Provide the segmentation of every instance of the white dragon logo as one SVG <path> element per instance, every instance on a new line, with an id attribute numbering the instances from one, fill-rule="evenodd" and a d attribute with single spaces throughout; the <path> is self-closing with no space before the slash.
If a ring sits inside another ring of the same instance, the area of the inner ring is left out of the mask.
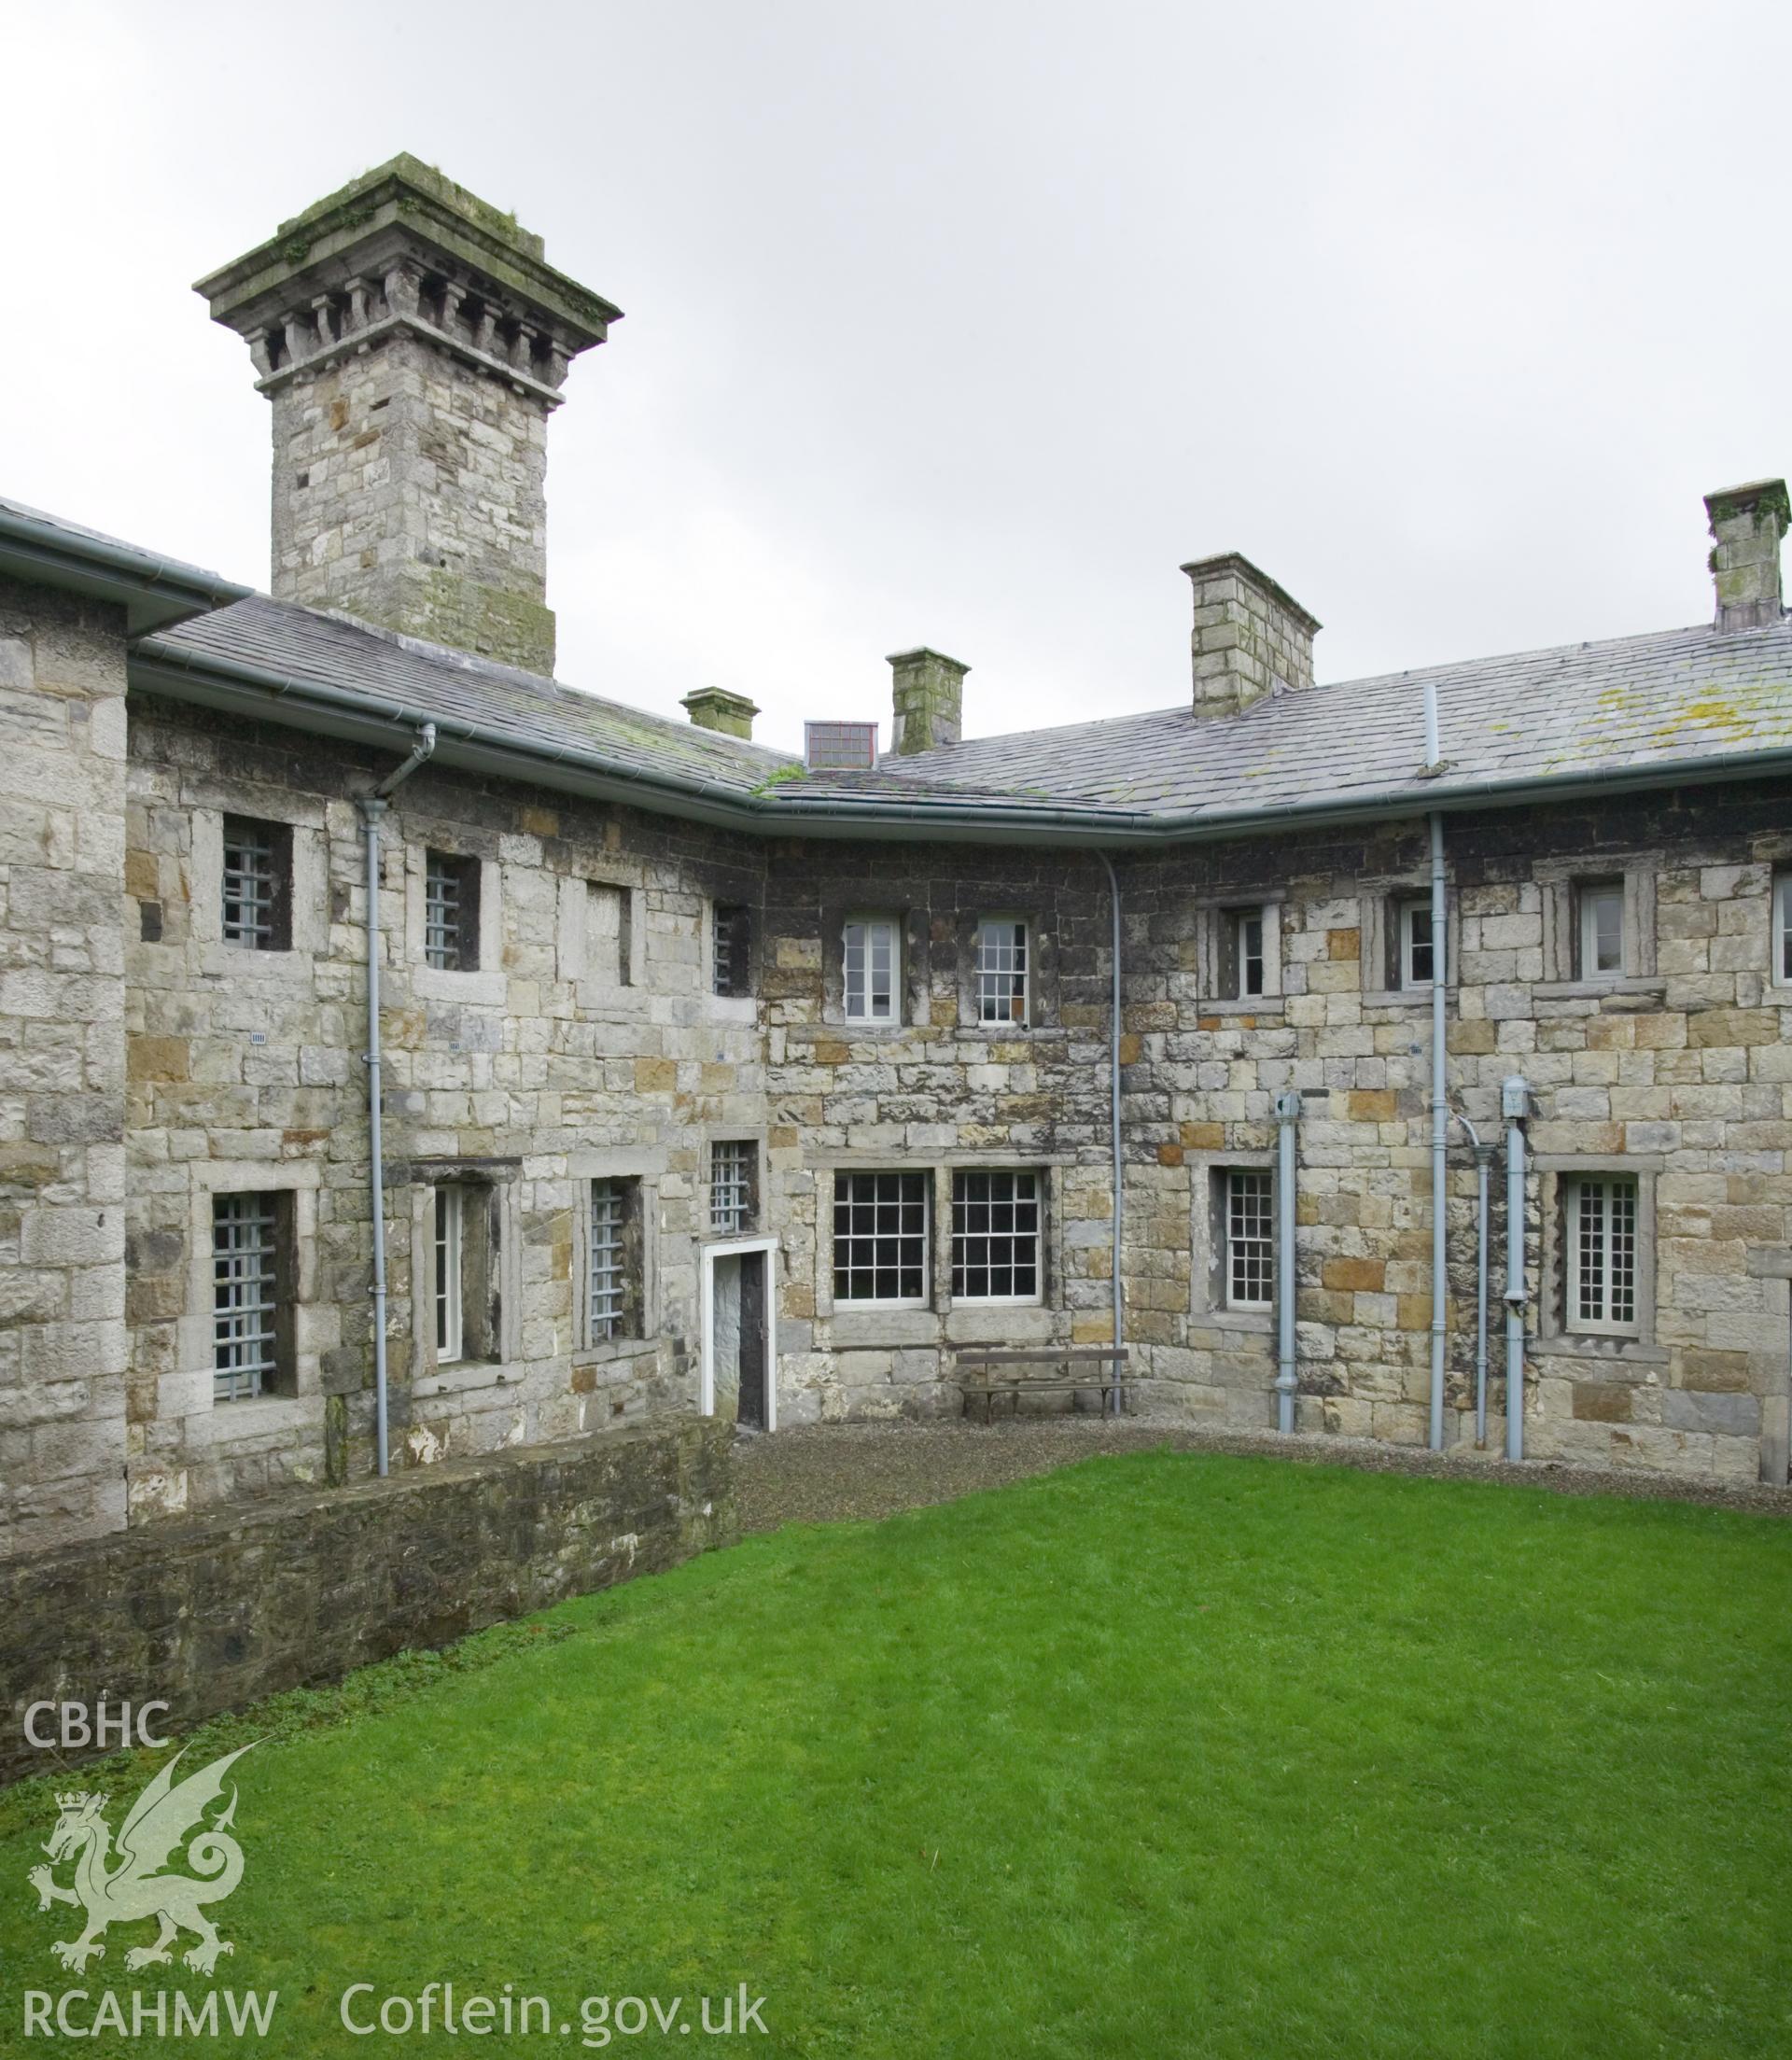
<path id="1" fill-rule="evenodd" d="M 78 1940 L 53 1942 L 51 1950 L 66 1968 L 78 1971 L 106 1950 L 101 1937 L 110 1924 L 157 1917 L 161 1931 L 152 1944 L 128 1950 L 124 1965 L 131 1970 L 169 1962 L 180 1930 L 195 1932 L 200 1941 L 183 1955 L 186 1965 L 209 1975 L 220 1955 L 232 1953 L 201 1906 L 224 1899 L 238 1886 L 245 1867 L 242 1848 L 230 1833 L 238 1797 L 232 1785 L 229 1805 L 209 1826 L 202 1814 L 222 1792 L 225 1773 L 248 1746 L 223 1756 L 174 1786 L 172 1778 L 182 1753 L 177 1751 L 138 1795 L 118 1833 L 119 1865 L 107 1867 L 113 1834 L 105 1815 L 108 1796 L 83 1792 L 58 1794 L 59 1819 L 44 1849 L 51 1864 L 34 1867 L 28 1878 L 38 1893 L 40 1912 L 57 1901 L 85 1907 L 88 1921 Z M 180 1844 L 198 1828 L 183 1857 L 200 1877 L 161 1871 Z M 74 1887 L 62 1887 L 52 1877 L 55 1864 L 75 1856 Z"/>

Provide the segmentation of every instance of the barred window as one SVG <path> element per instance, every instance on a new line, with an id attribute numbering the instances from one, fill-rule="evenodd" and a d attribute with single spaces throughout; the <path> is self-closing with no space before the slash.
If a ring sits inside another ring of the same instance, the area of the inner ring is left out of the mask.
<path id="1" fill-rule="evenodd" d="M 978 1301 L 1033 1302 L 1041 1297 L 1040 1181 L 1036 1171 L 956 1170 L 953 1182 L 953 1292 L 955 1298 Z"/>
<path id="2" fill-rule="evenodd" d="M 601 1178 L 591 1182 L 589 1226 L 589 1336 L 593 1344 L 610 1338 L 640 1336 L 643 1293 L 638 1182 L 633 1179 Z"/>
<path id="3" fill-rule="evenodd" d="M 750 945 L 749 912 L 744 904 L 716 903 L 712 911 L 712 991 L 719 996 L 738 997 L 749 994 L 749 958 Z"/>
<path id="4" fill-rule="evenodd" d="M 1633 1333 L 1639 1328 L 1637 1268 L 1638 1218 L 1638 1182 L 1634 1176 L 1584 1175 L 1566 1179 L 1567 1327 L 1576 1331 L 1620 1335 Z"/>
<path id="5" fill-rule="evenodd" d="M 1579 926 L 1579 977 L 1586 979 L 1620 975 L 1624 973 L 1625 941 L 1625 895 L 1621 881 L 1586 883 L 1577 890 Z"/>
<path id="6" fill-rule="evenodd" d="M 929 1176 L 922 1172 L 839 1172 L 834 1175 L 833 1290 L 836 1301 L 918 1306 L 925 1304 L 929 1274 Z"/>
<path id="7" fill-rule="evenodd" d="M 1792 871 L 1776 875 L 1773 881 L 1772 923 L 1772 977 L 1777 985 L 1792 986 Z"/>
<path id="8" fill-rule="evenodd" d="M 431 848 L 427 852 L 425 885 L 425 958 L 429 966 L 446 970 L 470 971 L 479 969 L 479 904 L 480 867 L 477 860 Z"/>
<path id="9" fill-rule="evenodd" d="M 221 1403 L 255 1397 L 271 1385 L 278 1365 L 280 1198 L 265 1193 L 235 1193 L 213 1198 L 214 1318 L 214 1400 Z"/>
<path id="10" fill-rule="evenodd" d="M 737 1235 L 752 1228 L 757 1213 L 757 1143 L 751 1140 L 713 1141 L 711 1151 L 710 1218 L 713 1230 Z"/>
<path id="11" fill-rule="evenodd" d="M 1023 921 L 1002 918 L 980 921 L 976 940 L 976 965 L 978 1020 L 983 1023 L 1025 1024 L 1029 1016 L 1028 926 Z"/>
<path id="12" fill-rule="evenodd" d="M 846 1018 L 850 1021 L 889 1022 L 896 1020 L 895 996 L 900 962 L 897 925 L 891 918 L 857 918 L 847 922 L 844 932 L 844 995 Z"/>
<path id="13" fill-rule="evenodd" d="M 1274 1283 L 1274 1212 L 1273 1175 L 1267 1170 L 1232 1168 L 1225 1174 L 1225 1279 L 1226 1306 L 1233 1309 L 1260 1310 L 1272 1306 Z"/>
<path id="14" fill-rule="evenodd" d="M 224 942 L 245 949 L 273 951 L 290 948 L 290 868 L 291 836 L 289 827 L 227 814 L 223 825 L 221 894 L 221 932 Z"/>

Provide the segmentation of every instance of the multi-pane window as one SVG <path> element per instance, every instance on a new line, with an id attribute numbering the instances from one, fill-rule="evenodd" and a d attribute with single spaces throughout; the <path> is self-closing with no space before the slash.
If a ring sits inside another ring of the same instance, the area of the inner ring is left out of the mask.
<path id="1" fill-rule="evenodd" d="M 840 1172 L 835 1174 L 833 1232 L 833 1291 L 836 1301 L 917 1305 L 925 1303 L 929 1270 L 929 1175 L 923 1172 Z"/>
<path id="2" fill-rule="evenodd" d="M 1624 890 L 1621 882 L 1599 882 L 1583 885 L 1577 891 L 1579 932 L 1579 975 L 1586 979 L 1621 975 L 1624 971 Z"/>
<path id="3" fill-rule="evenodd" d="M 1774 876 L 1772 895 L 1772 974 L 1775 984 L 1792 986 L 1792 871 Z"/>
<path id="4" fill-rule="evenodd" d="M 589 1333 L 592 1343 L 610 1338 L 639 1336 L 642 1296 L 640 1244 L 637 1224 L 638 1183 L 631 1179 L 601 1178 L 591 1182 L 589 1203 Z"/>
<path id="5" fill-rule="evenodd" d="M 711 1142 L 710 1214 L 712 1230 L 736 1235 L 751 1229 L 756 1215 L 757 1144 L 753 1140 L 721 1140 Z"/>
<path id="6" fill-rule="evenodd" d="M 1030 1303 L 1041 1298 L 1040 1176 L 1034 1171 L 959 1170 L 953 1178 L 953 1293 L 956 1299 Z"/>
<path id="7" fill-rule="evenodd" d="M 444 970 L 477 971 L 479 964 L 479 897 L 480 869 L 477 860 L 432 849 L 427 851 L 425 879 L 425 956 L 427 965 Z"/>
<path id="8" fill-rule="evenodd" d="M 255 951 L 289 949 L 289 877 L 291 834 L 288 827 L 227 814 L 223 825 L 221 890 L 221 933 L 225 943 Z"/>
<path id="9" fill-rule="evenodd" d="M 1622 1335 L 1639 1329 L 1637 1262 L 1639 1183 L 1633 1175 L 1580 1175 L 1565 1180 L 1567 1281 L 1566 1320 L 1570 1330 Z"/>
<path id="10" fill-rule="evenodd" d="M 253 1398 L 270 1385 L 278 1362 L 279 1293 L 279 1204 L 276 1196 L 263 1193 L 217 1195 L 213 1206 L 214 1355 L 214 1398 L 221 1402 Z"/>
<path id="11" fill-rule="evenodd" d="M 1026 922 L 1009 918 L 981 920 L 976 934 L 976 974 L 978 1021 L 991 1024 L 1025 1024 L 1029 1017 L 1029 941 Z"/>
<path id="12" fill-rule="evenodd" d="M 462 1359 L 465 1351 L 463 1279 L 466 1220 L 465 1191 L 460 1185 L 446 1183 L 435 1188 L 433 1254 L 436 1364 L 450 1365 Z"/>
<path id="13" fill-rule="evenodd" d="M 1402 904 L 1400 912 L 1400 985 L 1404 988 L 1428 986 L 1434 982 L 1436 955 L 1432 909 L 1429 901 L 1410 900 Z"/>
<path id="14" fill-rule="evenodd" d="M 1224 1282 L 1226 1307 L 1241 1310 L 1262 1310 L 1272 1306 L 1274 1282 L 1274 1203 L 1273 1176 L 1267 1170 L 1232 1168 L 1224 1174 Z"/>
<path id="15" fill-rule="evenodd" d="M 900 967 L 899 935 L 896 921 L 883 917 L 848 919 L 844 930 L 844 1012 L 847 1021 L 891 1022 L 896 1020 L 896 994 Z"/>
<path id="16" fill-rule="evenodd" d="M 750 993 L 749 975 L 750 936 L 749 910 L 744 904 L 715 903 L 712 917 L 712 990 L 717 996 L 738 997 Z"/>

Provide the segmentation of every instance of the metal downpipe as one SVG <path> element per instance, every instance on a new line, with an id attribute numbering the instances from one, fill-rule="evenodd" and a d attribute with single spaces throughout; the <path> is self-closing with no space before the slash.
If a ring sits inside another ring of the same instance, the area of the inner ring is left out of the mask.
<path id="1" fill-rule="evenodd" d="M 1523 1075 L 1507 1076 L 1502 1090 L 1502 1107 L 1506 1125 L 1506 1241 L 1507 1245 L 1506 1313 L 1506 1458 L 1515 1463 L 1523 1458 L 1524 1332 L 1526 1296 L 1525 1270 L 1525 1195 L 1526 1142 L 1523 1121 L 1530 1108 L 1530 1089 Z"/>
<path id="2" fill-rule="evenodd" d="M 435 724 L 425 724 L 413 751 L 377 787 L 373 794 L 359 799 L 365 834 L 367 1046 L 364 1058 L 368 1079 L 368 1093 L 372 1277 L 371 1287 L 374 1353 L 376 1474 L 385 1478 L 389 1463 L 386 1325 L 387 1285 L 384 1184 L 380 949 L 381 825 L 390 794 L 434 752 L 436 739 Z"/>
<path id="3" fill-rule="evenodd" d="M 1279 1126 L 1277 1179 L 1278 1237 L 1275 1268 L 1278 1312 L 1277 1428 L 1283 1435 L 1295 1431 L 1297 1384 L 1295 1313 L 1296 1297 L 1295 1235 L 1296 1214 L 1296 1127 L 1302 1111 L 1299 1091 L 1290 1088 L 1278 1093 L 1274 1110 Z"/>
<path id="4" fill-rule="evenodd" d="M 1432 1296 L 1429 1443 L 1431 1450 L 1443 1450 L 1448 1274 L 1447 1230 L 1447 1056 L 1446 1052 L 1447 918 L 1442 814 L 1430 816 L 1432 952 L 1431 1134 L 1432 1179 Z"/>
<path id="5" fill-rule="evenodd" d="M 1121 1123 L 1121 1044 L 1123 1032 L 1121 901 L 1117 876 L 1106 851 L 1098 852 L 1110 876 L 1113 974 L 1111 1005 L 1111 1128 L 1113 1161 L 1113 1226 L 1112 1262 L 1113 1344 L 1117 1353 L 1124 1346 L 1122 1265 L 1124 1210 L 1124 1159 Z M 1123 1363 L 1115 1359 L 1111 1413 L 1122 1414 L 1123 1397 L 1120 1384 Z"/>
<path id="6" fill-rule="evenodd" d="M 1477 1238 L 1476 1383 L 1477 1450 L 1486 1448 L 1486 1397 L 1489 1364 L 1488 1326 L 1490 1173 L 1496 1148 L 1492 1142 L 1484 1142 L 1467 1116 L 1458 1110 L 1456 1115 L 1470 1140 L 1477 1172 Z"/>

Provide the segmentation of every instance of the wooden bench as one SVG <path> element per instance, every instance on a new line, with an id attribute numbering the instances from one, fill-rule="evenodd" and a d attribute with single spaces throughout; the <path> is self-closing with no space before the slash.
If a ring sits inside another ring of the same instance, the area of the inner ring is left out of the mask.
<path id="1" fill-rule="evenodd" d="M 1122 1379 L 1128 1355 L 1127 1348 L 1083 1346 L 1009 1347 L 997 1344 L 968 1344 L 954 1350 L 967 1415 L 974 1400 L 982 1399 L 985 1423 L 992 1422 L 995 1400 L 1007 1395 L 1017 1419 L 1021 1395 L 1061 1392 L 1099 1394 L 1104 1414 L 1111 1397 L 1123 1394 Z"/>

